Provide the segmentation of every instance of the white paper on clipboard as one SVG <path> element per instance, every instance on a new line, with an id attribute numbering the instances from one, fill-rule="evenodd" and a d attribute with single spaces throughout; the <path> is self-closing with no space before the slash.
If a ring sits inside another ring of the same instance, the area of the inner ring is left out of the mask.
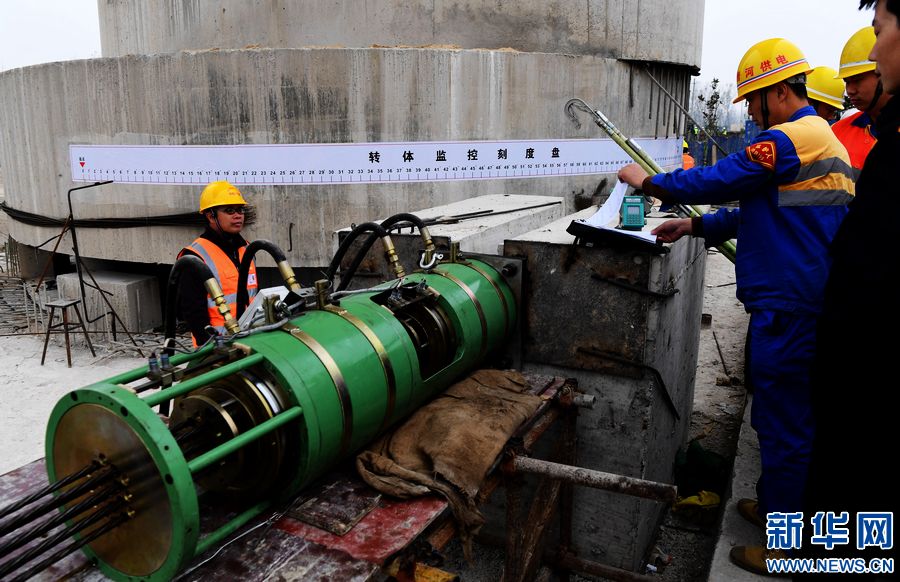
<path id="1" fill-rule="evenodd" d="M 619 220 L 619 214 L 623 199 L 628 187 L 627 183 L 621 182 L 617 182 L 605 203 L 600 207 L 596 213 L 587 219 L 578 221 L 586 225 L 605 230 L 612 231 L 619 234 L 656 243 L 657 237 L 648 232 L 623 230 L 615 228 Z"/>

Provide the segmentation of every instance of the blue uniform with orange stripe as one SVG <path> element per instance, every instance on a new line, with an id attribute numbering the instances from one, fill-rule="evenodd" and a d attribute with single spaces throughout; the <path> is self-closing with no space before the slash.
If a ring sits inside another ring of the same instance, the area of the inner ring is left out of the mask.
<path id="1" fill-rule="evenodd" d="M 815 317 L 821 310 L 824 286 L 830 265 L 828 247 L 844 217 L 854 192 L 853 173 L 846 149 L 838 142 L 827 122 L 817 116 L 812 106 L 797 110 L 789 121 L 764 131 L 742 152 L 729 155 L 714 166 L 655 175 L 650 183 L 666 191 L 676 203 L 713 204 L 739 200 L 739 210 L 724 210 L 702 217 L 702 234 L 710 247 L 737 236 L 737 295 L 751 315 L 750 330 L 750 377 L 755 390 L 751 421 L 759 436 L 763 470 L 757 487 L 762 511 L 800 511 L 813 432 L 809 390 L 809 368 L 814 351 Z"/>

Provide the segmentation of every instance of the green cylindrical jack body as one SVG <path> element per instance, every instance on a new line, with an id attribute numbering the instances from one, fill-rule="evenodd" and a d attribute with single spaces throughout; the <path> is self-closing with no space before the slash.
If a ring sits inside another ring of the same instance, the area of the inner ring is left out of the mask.
<path id="1" fill-rule="evenodd" d="M 163 539 L 142 557 L 121 556 L 120 545 L 141 540 L 107 540 L 115 531 L 85 548 L 107 575 L 115 579 L 165 580 L 177 575 L 194 557 L 199 547 L 205 549 L 239 525 L 230 521 L 211 532 L 200 532 L 198 490 L 228 486 L 202 475 L 207 471 L 252 483 L 253 476 L 228 473 L 229 463 L 238 466 L 253 456 L 264 455 L 271 475 L 264 488 L 246 489 L 263 495 L 246 494 L 246 506 L 237 518 L 243 523 L 273 503 L 290 498 L 338 461 L 360 449 L 402 418 L 406 417 L 483 360 L 486 355 L 503 347 L 517 325 L 516 299 L 500 273 L 486 263 L 474 260 L 440 265 L 431 271 L 409 275 L 400 286 L 390 282 L 371 292 L 347 296 L 337 304 L 304 312 L 280 328 L 238 339 L 247 356 L 217 366 L 147 395 L 134 395 L 125 384 L 143 379 L 147 371 L 138 370 L 77 390 L 61 400 L 54 409 L 47 433 L 47 466 L 51 482 L 64 477 L 101 455 L 106 462 L 133 470 L 135 460 L 153 473 L 157 492 L 136 503 L 133 529 L 147 528 L 139 522 L 162 511 L 166 517 L 153 520 L 151 526 L 164 531 Z M 199 411 L 215 410 L 220 424 L 195 424 L 206 430 L 206 441 L 190 441 L 191 423 Z M 238 406 L 226 397 L 230 385 L 250 386 L 260 402 Z M 177 398 L 171 427 L 151 407 Z M 125 444 L 113 446 L 84 423 L 97 418 L 101 428 Z M 203 442 L 205 450 L 181 450 L 188 443 Z M 222 368 L 236 371 L 223 379 Z"/>

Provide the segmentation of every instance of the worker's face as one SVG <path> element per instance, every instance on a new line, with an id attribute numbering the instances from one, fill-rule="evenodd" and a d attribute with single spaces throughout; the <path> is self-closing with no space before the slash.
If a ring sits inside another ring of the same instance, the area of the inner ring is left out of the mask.
<path id="1" fill-rule="evenodd" d="M 886 6 L 887 0 L 879 0 L 876 6 L 875 17 L 873 21 L 876 37 L 876 41 L 869 58 L 876 62 L 876 72 L 881 78 L 885 92 L 894 95 L 900 93 L 900 22 L 895 14 L 888 11 Z"/>
<path id="2" fill-rule="evenodd" d="M 872 104 L 875 95 L 878 82 L 878 77 L 873 71 L 868 71 L 863 73 L 846 78 L 846 92 L 853 106 L 861 111 L 868 110 Z"/>
<path id="3" fill-rule="evenodd" d="M 810 104 L 813 105 L 817 114 L 824 119 L 830 122 L 835 120 L 838 109 L 831 105 L 820 101 L 810 100 Z"/>
<path id="4" fill-rule="evenodd" d="M 207 214 L 207 218 L 212 229 L 223 234 L 237 234 L 241 232 L 244 224 L 244 207 L 239 205 L 231 206 L 217 207 Z"/>
<path id="5" fill-rule="evenodd" d="M 768 91 L 757 90 L 748 94 L 745 99 L 747 106 L 749 115 L 753 122 L 760 128 L 764 130 L 768 128 L 763 126 L 762 104 L 763 100 L 763 93 L 768 94 Z"/>

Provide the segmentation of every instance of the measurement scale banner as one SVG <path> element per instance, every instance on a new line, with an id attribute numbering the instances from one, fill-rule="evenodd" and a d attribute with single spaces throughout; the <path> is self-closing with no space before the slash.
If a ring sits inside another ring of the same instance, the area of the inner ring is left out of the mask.
<path id="1" fill-rule="evenodd" d="M 610 173 L 633 161 L 610 139 L 560 139 L 556 140 L 536 140 L 445 142 L 194 146 L 70 145 L 72 179 L 77 182 L 112 181 L 142 184 L 204 184 L 218 179 L 242 185 L 299 185 L 418 182 L 569 176 Z M 635 140 L 665 169 L 681 166 L 681 138 Z"/>

